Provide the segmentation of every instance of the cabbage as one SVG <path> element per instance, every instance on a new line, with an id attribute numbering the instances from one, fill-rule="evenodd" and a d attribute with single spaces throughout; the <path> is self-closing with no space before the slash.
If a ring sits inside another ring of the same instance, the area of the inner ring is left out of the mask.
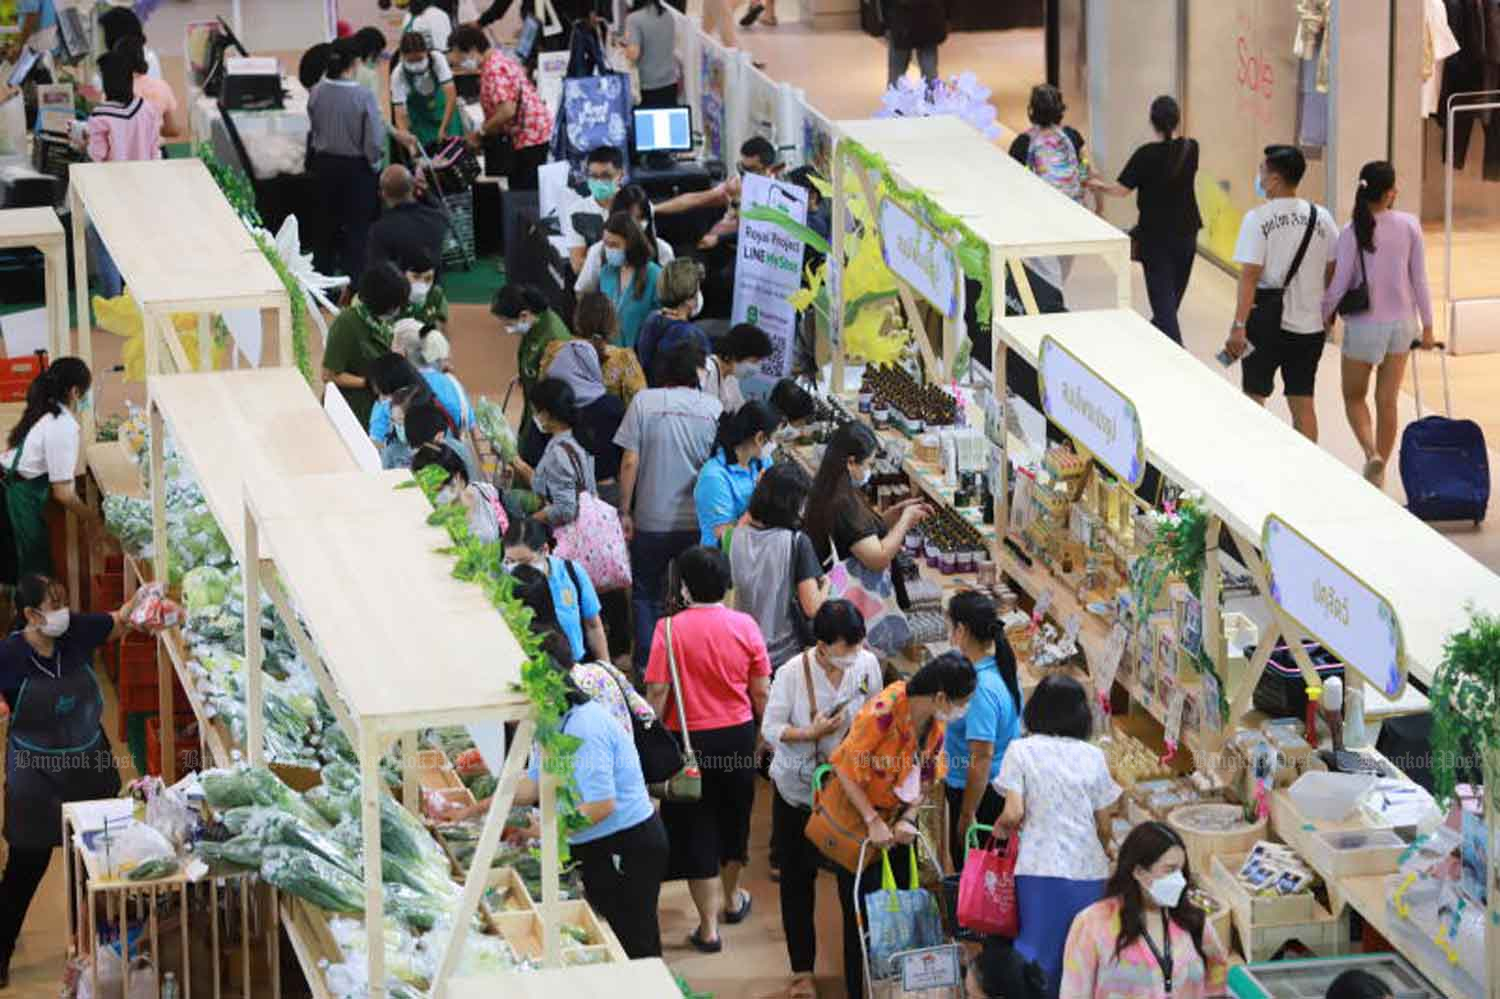
<path id="1" fill-rule="evenodd" d="M 229 592 L 231 581 L 230 577 L 220 570 L 209 565 L 200 565 L 185 574 L 183 584 L 183 595 L 189 614 L 196 614 L 206 610 L 219 608 L 224 602 Z"/>

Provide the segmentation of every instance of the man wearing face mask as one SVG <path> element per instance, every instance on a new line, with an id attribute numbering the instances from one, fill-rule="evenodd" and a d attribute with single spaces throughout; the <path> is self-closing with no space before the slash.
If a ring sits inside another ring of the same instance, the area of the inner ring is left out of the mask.
<path id="1" fill-rule="evenodd" d="M 408 303 L 410 292 L 407 278 L 393 264 L 386 262 L 366 268 L 360 279 L 358 295 L 352 304 L 341 312 L 330 325 L 326 338 L 322 366 L 323 382 L 336 384 L 362 425 L 368 429 L 375 398 L 367 377 L 370 363 L 391 350 L 394 322 Z"/>
<path id="2" fill-rule="evenodd" d="M 655 367 L 659 356 L 664 356 L 682 343 L 691 342 L 701 349 L 706 360 L 712 349 L 706 334 L 692 321 L 703 308 L 701 285 L 704 274 L 701 264 L 694 260 L 675 260 L 661 271 L 657 292 L 661 308 L 647 318 L 641 329 L 635 348 L 650 387 L 658 387 L 659 379 Z"/>
<path id="3" fill-rule="evenodd" d="M 28 908 L 49 866 L 53 850 L 60 845 L 62 803 L 114 797 L 121 784 L 102 725 L 103 701 L 91 662 L 98 647 L 125 634 L 134 600 L 111 614 L 71 614 L 63 585 L 43 574 L 26 573 L 15 588 L 15 630 L 0 643 L 0 719 L 9 715 L 5 770 L 4 836 L 10 848 L 0 883 L 0 990 L 8 986 L 10 960 Z"/>
<path id="4" fill-rule="evenodd" d="M 457 111 L 458 99 L 451 68 L 443 52 L 430 50 L 426 37 L 418 32 L 409 32 L 401 37 L 399 49 L 400 61 L 390 74 L 390 93 L 395 125 L 393 134 L 414 159 L 418 156 L 419 146 L 426 147 L 443 137 L 463 136 L 463 122 Z"/>
<path id="5" fill-rule="evenodd" d="M 412 247 L 407 249 L 394 261 L 406 275 L 409 283 L 409 299 L 401 317 L 416 320 L 420 325 L 441 331 L 445 329 L 449 314 L 449 308 L 444 289 L 437 281 L 436 262 L 426 247 Z"/>
<path id="6" fill-rule="evenodd" d="M 380 191 L 383 208 L 381 216 L 371 227 L 369 237 L 368 262 L 371 266 L 381 263 L 392 263 L 404 269 L 409 257 L 419 253 L 431 262 L 429 269 L 436 271 L 449 227 L 447 219 L 438 209 L 417 200 L 415 180 L 406 166 L 392 164 L 380 174 Z"/>
<path id="7" fill-rule="evenodd" d="M 562 235 L 568 249 L 571 265 L 575 275 L 582 271 L 586 259 L 588 247 L 600 239 L 605 221 L 611 213 L 613 200 L 620 187 L 624 173 L 624 158 L 621 150 L 613 146 L 600 146 L 587 153 L 585 168 L 588 194 L 574 202 L 563 214 Z"/>
<path id="8" fill-rule="evenodd" d="M 708 363 L 703 384 L 703 391 L 719 398 L 726 412 L 734 412 L 744 404 L 745 398 L 741 382 L 755 377 L 760 373 L 762 364 L 771 357 L 774 351 L 769 336 L 757 326 L 746 322 L 733 327 L 719 341 Z"/>

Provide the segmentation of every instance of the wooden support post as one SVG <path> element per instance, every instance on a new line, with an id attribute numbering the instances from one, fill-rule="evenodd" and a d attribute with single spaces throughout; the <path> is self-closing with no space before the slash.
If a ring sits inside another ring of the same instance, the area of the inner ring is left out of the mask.
<path id="1" fill-rule="evenodd" d="M 1012 278 L 1017 288 L 1018 294 L 1028 315 L 1037 315 L 1041 314 L 1027 273 L 1020 258 L 1007 258 L 1006 262 Z M 995 292 L 1004 297 L 1004 288 L 1003 281 Z"/>
<path id="2" fill-rule="evenodd" d="M 263 650 L 260 614 L 261 584 L 260 579 L 261 563 L 258 535 L 258 521 L 247 503 L 243 508 L 244 536 L 241 564 L 244 592 L 246 734 L 248 758 L 251 766 L 261 766 L 264 762 Z M 354 736 L 353 730 L 346 730 L 347 734 Z"/>
<path id="3" fill-rule="evenodd" d="M 1132 300 L 1132 268 L 1128 250 L 1121 250 L 1110 254 L 1108 258 L 1116 278 L 1117 308 L 1127 310 L 1131 308 Z"/>
<path id="4" fill-rule="evenodd" d="M 385 999 L 387 994 L 383 924 L 384 915 L 380 807 L 380 796 L 386 793 L 380 770 L 380 757 L 383 749 L 382 742 L 371 730 L 359 732 L 359 754 L 362 783 L 360 792 L 363 842 L 364 847 L 365 917 L 367 948 L 368 986 L 370 999 Z M 466 933 L 466 924 L 457 924 L 454 933 L 459 937 Z"/>
<path id="5" fill-rule="evenodd" d="M 144 355 L 144 367 L 145 377 L 149 380 L 151 375 L 163 373 L 161 358 L 162 348 L 160 341 L 161 333 L 155 326 L 153 313 L 137 302 L 137 308 L 141 314 Z"/>
<path id="6" fill-rule="evenodd" d="M 183 999 L 191 999 L 192 989 L 191 960 L 188 927 L 190 921 L 187 917 L 189 910 L 189 898 L 188 883 L 184 881 L 178 885 L 179 904 L 180 944 L 183 955 L 182 995 Z"/>
<path id="7" fill-rule="evenodd" d="M 169 577 L 169 563 L 167 546 L 164 459 L 165 421 L 159 408 L 151 404 L 148 397 L 150 416 L 150 466 L 153 550 L 154 557 L 153 578 L 164 583 Z M 173 664 L 164 647 L 166 635 L 158 636 L 156 651 L 158 679 L 159 740 L 163 778 L 168 783 L 175 782 L 175 673 Z"/>
<path id="8" fill-rule="evenodd" d="M 528 718 L 519 722 L 512 744 L 508 747 L 502 772 L 481 830 L 481 835 L 465 879 L 464 889 L 454 923 L 456 927 L 467 926 L 475 913 L 487 883 L 488 873 L 499 843 L 534 736 L 535 722 Z M 433 999 L 444 999 L 447 982 L 459 965 L 467 934 L 454 932 L 450 934 L 442 952 L 433 983 Z"/>
<path id="9" fill-rule="evenodd" d="M 200 312 L 197 317 L 198 357 L 198 371 L 210 371 L 214 369 L 213 356 L 213 318 L 211 314 Z"/>
<path id="10" fill-rule="evenodd" d="M 74 279 L 76 319 L 75 334 L 78 341 L 78 356 L 92 369 L 92 322 L 88 286 L 87 241 L 87 214 L 78 186 L 70 185 L 71 224 L 73 237 L 74 259 L 73 275 Z M 95 429 L 93 413 L 84 413 L 83 442 L 90 445 L 95 439 Z"/>
<path id="11" fill-rule="evenodd" d="M 50 350 L 53 357 L 73 354 L 70 344 L 71 337 L 68 319 L 68 285 L 65 247 L 60 244 L 43 252 L 46 275 L 46 291 Z"/>
<path id="12" fill-rule="evenodd" d="M 210 889 L 211 937 L 211 950 L 213 966 L 213 991 L 214 999 L 221 999 L 222 991 L 222 978 L 219 949 L 219 928 L 218 879 L 209 879 Z"/>
<path id="13" fill-rule="evenodd" d="M 844 311 L 842 298 L 843 272 L 846 265 L 846 249 L 849 214 L 844 165 L 848 155 L 841 145 L 834 154 L 832 167 L 834 192 L 831 224 L 832 246 L 827 266 L 825 285 L 828 303 L 828 323 L 832 368 L 830 392 L 835 395 L 843 393 L 845 385 L 845 356 Z"/>
<path id="14" fill-rule="evenodd" d="M 560 858 L 556 804 L 557 776 L 549 772 L 549 757 L 543 749 L 539 768 L 542 841 L 542 869 L 543 965 L 549 968 L 559 967 L 561 962 L 559 887 L 560 877 Z"/>
<path id="15" fill-rule="evenodd" d="M 941 377 L 945 380 L 951 380 L 955 378 L 955 371 L 959 346 L 959 321 L 944 315 L 943 320 L 943 353 Z"/>
<path id="16" fill-rule="evenodd" d="M 407 809 L 420 820 L 422 816 L 421 809 L 421 793 L 419 785 L 417 763 L 418 750 L 417 733 L 409 730 L 401 737 L 401 749 L 403 781 L 403 803 Z"/>
<path id="17" fill-rule="evenodd" d="M 294 345 L 291 307 L 289 303 L 276 308 L 278 335 L 278 363 L 283 366 L 295 366 L 296 362 Z M 314 304 L 309 304 L 309 308 L 316 308 Z"/>

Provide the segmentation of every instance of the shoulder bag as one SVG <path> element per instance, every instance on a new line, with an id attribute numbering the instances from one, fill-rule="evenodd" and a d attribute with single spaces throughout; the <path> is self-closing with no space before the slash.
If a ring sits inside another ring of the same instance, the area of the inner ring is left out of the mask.
<path id="1" fill-rule="evenodd" d="M 816 643 L 812 623 L 804 613 L 799 596 L 799 584 L 796 577 L 797 559 L 797 545 L 801 532 L 794 529 L 791 534 L 788 577 L 790 585 L 790 603 L 789 614 L 795 638 L 804 649 Z"/>
<path id="2" fill-rule="evenodd" d="M 664 637 L 670 674 L 672 682 L 672 694 L 677 705 L 683 745 L 680 758 L 681 768 L 666 781 L 662 796 L 665 801 L 679 803 L 692 803 L 700 801 L 702 796 L 702 781 L 700 764 L 696 752 L 692 749 L 685 711 L 682 686 L 672 636 L 672 618 L 665 620 Z"/>
<path id="3" fill-rule="evenodd" d="M 1356 239 L 1356 251 L 1360 267 L 1360 284 L 1345 291 L 1337 306 L 1338 315 L 1347 316 L 1367 312 L 1371 307 L 1365 259 L 1365 252 Z"/>
<path id="4" fill-rule="evenodd" d="M 858 874 L 875 859 L 875 851 L 868 851 L 868 856 L 861 857 L 861 848 L 868 837 L 864 821 L 848 796 L 833 767 L 825 764 L 816 769 L 812 777 L 813 807 L 804 829 L 804 835 L 830 863 L 849 873 Z"/>
<path id="5" fill-rule="evenodd" d="M 1255 293 L 1254 304 L 1246 325 L 1247 336 L 1254 334 L 1266 337 L 1278 336 L 1281 329 L 1285 291 L 1295 277 L 1305 256 L 1316 228 L 1317 207 L 1309 201 L 1309 214 L 1304 235 L 1281 286 L 1276 288 L 1258 288 Z"/>
<path id="6" fill-rule="evenodd" d="M 630 708 L 630 698 L 621 677 L 613 667 L 607 664 L 600 664 L 614 681 L 624 702 L 631 721 L 633 740 L 639 756 L 644 779 L 648 786 L 667 783 L 682 771 L 685 765 L 684 754 L 660 720 L 643 721 Z"/>
<path id="7" fill-rule="evenodd" d="M 573 522 L 553 528 L 556 540 L 555 553 L 562 557 L 579 562 L 585 567 L 596 590 L 601 593 L 630 588 L 632 581 L 630 559 L 618 512 L 586 488 L 583 464 L 573 445 L 559 442 L 575 468 L 577 512 Z"/>

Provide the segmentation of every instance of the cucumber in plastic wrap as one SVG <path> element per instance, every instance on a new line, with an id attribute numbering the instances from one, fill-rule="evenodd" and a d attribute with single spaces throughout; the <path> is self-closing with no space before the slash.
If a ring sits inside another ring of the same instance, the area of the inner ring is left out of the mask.
<path id="1" fill-rule="evenodd" d="M 290 846 L 275 845 L 264 848 L 260 868 L 262 878 L 276 887 L 329 911 L 361 914 L 364 910 L 364 885 L 360 879 L 308 851 Z"/>
<path id="2" fill-rule="evenodd" d="M 223 865 L 248 869 L 257 869 L 261 865 L 263 845 L 259 839 L 253 836 L 239 835 L 223 842 L 200 841 L 195 847 L 195 851 L 204 861 L 212 866 Z"/>
<path id="3" fill-rule="evenodd" d="M 175 874 L 179 868 L 176 858 L 155 858 L 144 861 L 130 870 L 126 876 L 128 880 L 139 881 L 158 880 Z"/>

